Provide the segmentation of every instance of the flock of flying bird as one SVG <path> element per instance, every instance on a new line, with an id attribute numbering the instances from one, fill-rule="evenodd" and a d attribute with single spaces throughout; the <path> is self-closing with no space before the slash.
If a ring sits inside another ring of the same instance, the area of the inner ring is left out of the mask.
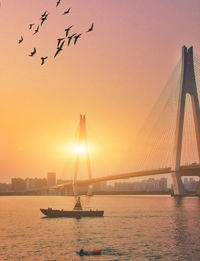
<path id="1" fill-rule="evenodd" d="M 67 39 L 67 45 L 69 46 L 72 40 L 74 40 L 74 44 L 75 46 L 79 38 L 81 38 L 81 36 L 83 33 L 74 33 L 70 35 L 69 36 L 70 31 L 73 26 L 74 25 L 72 25 L 65 29 L 65 36 L 57 39 L 57 49 L 55 54 L 54 57 L 54 58 L 64 49 L 62 49 L 66 40 L 64 39 Z M 35 29 L 33 35 L 37 34 L 38 33 L 40 28 L 47 19 L 49 14 L 46 10 L 41 16 L 40 18 L 41 22 Z M 93 31 L 94 25 L 94 23 L 93 22 L 91 26 L 85 33 L 87 33 Z M 41 57 L 41 65 L 43 65 L 48 57 L 47 56 L 45 57 Z M 36 48 L 34 48 L 34 50 L 28 55 L 31 57 L 33 57 L 36 53 Z M 66 15 L 70 13 L 71 8 L 69 8 L 62 14 L 65 15 Z M 24 41 L 23 36 L 21 36 L 21 39 L 17 42 L 20 44 Z M 34 26 L 36 24 L 29 24 L 29 30 L 31 30 Z M 56 7 L 58 7 L 61 1 L 62 0 L 58 0 L 56 4 Z"/>

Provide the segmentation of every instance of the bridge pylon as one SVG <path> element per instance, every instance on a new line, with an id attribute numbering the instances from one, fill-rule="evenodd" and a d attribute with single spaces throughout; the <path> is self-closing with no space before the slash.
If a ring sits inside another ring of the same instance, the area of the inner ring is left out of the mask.
<path id="1" fill-rule="evenodd" d="M 77 179 L 79 167 L 80 155 L 83 151 L 86 156 L 87 166 L 88 172 L 88 176 L 90 180 L 92 177 L 91 165 L 90 160 L 88 148 L 87 138 L 86 125 L 86 115 L 80 115 L 79 130 L 78 136 L 77 151 L 76 150 L 77 155 L 76 156 L 75 169 L 73 181 L 73 191 L 74 195 L 78 195 L 79 193 L 77 183 Z M 88 188 L 88 195 L 92 195 L 92 185 L 89 185 Z"/>
<path id="2" fill-rule="evenodd" d="M 196 136 L 197 146 L 199 159 L 200 161 L 200 114 L 198 94 L 196 84 L 194 68 L 193 55 L 193 47 L 187 48 L 184 45 L 182 48 L 182 68 L 181 75 L 180 90 L 178 104 L 178 111 L 177 116 L 175 136 L 174 151 L 174 156 L 172 166 L 173 173 L 172 174 L 173 185 L 174 191 L 174 195 L 180 196 L 185 194 L 185 192 L 180 173 L 179 174 L 181 159 L 182 143 L 183 135 L 183 131 L 184 117 L 185 109 L 186 95 L 189 94 L 191 99 L 193 116 Z"/>

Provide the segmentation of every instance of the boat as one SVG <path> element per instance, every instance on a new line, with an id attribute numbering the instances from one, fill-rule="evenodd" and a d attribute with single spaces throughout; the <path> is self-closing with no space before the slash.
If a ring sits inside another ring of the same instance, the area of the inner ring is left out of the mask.
<path id="1" fill-rule="evenodd" d="M 95 249 L 91 251 L 86 251 L 82 249 L 80 251 L 76 252 L 78 255 L 83 256 L 88 256 L 97 255 L 101 255 L 101 250 L 99 249 Z"/>
<path id="2" fill-rule="evenodd" d="M 82 207 L 80 199 L 80 197 L 78 197 L 77 201 L 73 209 L 74 210 L 58 210 L 50 208 L 46 209 L 40 209 L 41 212 L 47 217 L 52 218 L 61 217 L 78 218 L 78 219 L 84 217 L 103 217 L 104 213 L 104 211 L 102 210 L 83 210 Z"/>

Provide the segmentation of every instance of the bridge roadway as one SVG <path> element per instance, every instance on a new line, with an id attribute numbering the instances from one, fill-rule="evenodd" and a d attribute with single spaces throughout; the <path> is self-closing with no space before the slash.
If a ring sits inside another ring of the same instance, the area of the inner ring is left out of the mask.
<path id="1" fill-rule="evenodd" d="M 109 181 L 121 179 L 126 179 L 136 177 L 143 177 L 148 176 L 159 175 L 168 174 L 174 172 L 171 168 L 163 168 L 161 169 L 156 169 L 144 171 L 131 172 L 127 173 L 118 174 L 106 176 L 84 180 L 77 180 L 77 183 L 75 183 L 79 186 L 84 186 L 96 183 L 105 181 Z M 200 164 L 193 164 L 191 165 L 185 165 L 180 167 L 180 171 L 179 172 L 181 176 L 199 176 L 200 178 Z M 72 181 L 69 181 L 69 182 L 55 186 L 54 188 L 64 187 L 68 187 L 72 186 Z"/>
<path id="2" fill-rule="evenodd" d="M 143 171 L 145 170 L 140 171 L 125 173 L 112 175 L 95 178 L 93 178 L 89 180 L 77 180 L 76 186 L 85 186 L 96 183 L 106 181 L 110 181 L 115 180 L 132 178 L 137 177 L 141 177 L 157 175 L 169 174 L 173 172 L 171 168 L 163 168 L 161 169 L 157 169 L 149 170 Z M 193 164 L 191 165 L 185 165 L 180 167 L 180 171 L 179 172 L 181 176 L 199 176 L 200 178 L 200 164 Z M 35 189 L 28 190 L 25 192 L 30 193 L 32 193 L 52 189 L 52 190 L 57 189 L 68 188 L 72 188 L 73 184 L 72 180 L 65 183 L 49 187 L 43 187 Z"/>

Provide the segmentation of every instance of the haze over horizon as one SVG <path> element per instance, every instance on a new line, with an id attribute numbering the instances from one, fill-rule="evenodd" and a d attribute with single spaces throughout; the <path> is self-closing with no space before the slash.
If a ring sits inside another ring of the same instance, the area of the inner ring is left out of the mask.
<path id="1" fill-rule="evenodd" d="M 0 127 L 0 182 L 9 182 L 11 177 L 46 177 L 46 172 L 56 172 L 58 177 L 67 179 L 72 177 L 75 157 L 70 148 L 74 143 L 80 114 L 86 114 L 88 136 L 91 152 L 92 171 L 94 176 L 132 171 L 132 156 L 134 152 L 133 140 L 152 107 L 165 85 L 170 75 L 181 56 L 181 48 L 184 44 L 188 47 L 193 46 L 196 54 L 200 54 L 200 21 L 199 17 L 200 9 L 200 2 L 196 0 L 162 0 L 127 0 L 125 5 L 121 0 L 63 1 L 59 8 L 55 9 L 55 0 L 47 0 L 39 1 L 23 0 L 19 2 L 12 0 L 1 1 L 0 16 L 1 52 Z M 75 46 L 65 47 L 61 55 L 53 59 L 56 43 L 56 39 L 60 37 L 67 26 L 74 25 L 74 30 L 80 32 L 87 30 L 94 22 L 94 31 L 90 34 L 84 35 Z M 41 14 L 48 9 L 50 14 L 39 35 L 33 37 L 28 28 L 30 23 L 38 23 Z M 34 46 L 38 48 L 38 55 L 31 58 L 27 55 L 32 51 Z M 45 65 L 40 66 L 40 55 L 49 57 Z M 71 6 L 71 12 L 69 16 L 60 15 Z M 25 40 L 21 46 L 17 44 L 22 34 Z"/>

